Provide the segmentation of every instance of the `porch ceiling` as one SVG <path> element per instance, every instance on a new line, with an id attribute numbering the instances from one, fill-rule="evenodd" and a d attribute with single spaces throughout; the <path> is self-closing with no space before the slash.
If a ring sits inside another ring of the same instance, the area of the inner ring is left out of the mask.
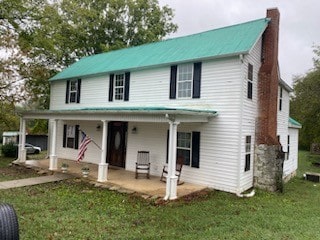
<path id="1" fill-rule="evenodd" d="M 43 110 L 23 111 L 18 113 L 25 119 L 43 119 L 80 120 L 96 120 L 119 121 L 149 122 L 168 122 L 169 120 L 173 120 L 181 122 L 208 122 L 210 118 L 217 116 L 217 111 L 205 109 L 183 108 L 154 107 L 118 107 L 116 108 L 85 108 L 61 110 Z"/>

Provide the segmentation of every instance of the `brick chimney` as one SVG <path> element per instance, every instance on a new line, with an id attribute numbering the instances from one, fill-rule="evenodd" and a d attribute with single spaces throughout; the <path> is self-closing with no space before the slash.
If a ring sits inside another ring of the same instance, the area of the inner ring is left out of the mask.
<path id="1" fill-rule="evenodd" d="M 267 10 L 267 18 L 271 19 L 263 35 L 262 42 L 262 64 L 259 70 L 258 91 L 258 106 L 259 110 L 256 139 L 254 169 L 254 186 L 271 191 L 283 190 L 283 165 L 284 157 L 281 146 L 277 138 L 277 127 L 278 95 L 279 74 L 278 59 L 278 48 L 279 22 L 280 14 L 277 8 Z"/>
<path id="2" fill-rule="evenodd" d="M 279 74 L 278 61 L 278 46 L 279 26 L 280 14 L 277 8 L 267 9 L 267 18 L 271 19 L 264 33 L 262 43 L 262 64 L 259 73 L 258 93 L 259 109 L 258 123 L 257 140 L 257 144 L 277 145 L 279 144 L 277 138 L 277 113 L 278 91 Z"/>

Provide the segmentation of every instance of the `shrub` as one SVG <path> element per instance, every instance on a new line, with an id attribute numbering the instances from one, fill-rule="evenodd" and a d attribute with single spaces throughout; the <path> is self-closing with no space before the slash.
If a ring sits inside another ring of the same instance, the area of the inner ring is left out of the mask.
<path id="1" fill-rule="evenodd" d="M 16 144 L 12 143 L 8 143 L 8 144 L 3 145 L 1 151 L 2 149 L 2 155 L 6 157 L 8 157 L 17 158 L 18 156 L 18 146 Z"/>

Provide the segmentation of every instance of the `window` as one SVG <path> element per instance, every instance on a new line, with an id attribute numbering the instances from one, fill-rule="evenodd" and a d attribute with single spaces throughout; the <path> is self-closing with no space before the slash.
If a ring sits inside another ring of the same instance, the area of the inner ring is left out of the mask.
<path id="1" fill-rule="evenodd" d="M 177 141 L 177 156 L 183 156 L 184 160 L 184 165 L 186 165 L 190 166 L 191 162 L 191 133 L 183 132 L 178 132 Z"/>
<path id="2" fill-rule="evenodd" d="M 124 98 L 124 91 L 125 85 L 124 74 L 119 74 L 115 75 L 114 92 L 114 99 L 117 100 L 123 100 Z"/>
<path id="3" fill-rule="evenodd" d="M 251 158 L 251 136 L 246 136 L 245 149 L 245 171 L 249 171 L 250 170 Z"/>
<path id="4" fill-rule="evenodd" d="M 253 65 L 249 63 L 248 66 L 248 75 L 247 79 L 248 77 L 247 88 L 247 97 L 248 99 L 252 99 L 253 83 Z"/>
<path id="5" fill-rule="evenodd" d="M 66 98 L 65 102 L 68 103 L 80 103 L 80 95 L 81 83 L 81 79 L 77 79 L 79 80 L 69 80 L 67 81 L 66 90 Z"/>
<path id="6" fill-rule="evenodd" d="M 279 98 L 279 111 L 283 110 L 282 109 L 282 103 L 283 91 L 282 87 L 280 87 Z"/>
<path id="7" fill-rule="evenodd" d="M 171 66 L 170 79 L 170 87 L 169 98 L 172 99 L 180 98 L 178 99 L 200 98 L 201 86 L 201 79 L 202 65 L 201 61 L 196 63 L 191 63 L 187 64 L 175 65 Z"/>
<path id="8" fill-rule="evenodd" d="M 178 68 L 178 73 L 177 92 L 178 98 L 191 98 L 193 77 L 193 64 L 185 64 L 183 65 L 179 65 Z"/>
<path id="9" fill-rule="evenodd" d="M 190 166 L 194 168 L 199 168 L 200 164 L 200 132 L 193 131 L 195 132 L 178 132 L 177 135 L 177 158 L 181 155 L 184 159 L 184 165 Z M 168 161 L 169 139 L 169 131 L 168 129 L 167 138 L 167 163 Z"/>
<path id="10" fill-rule="evenodd" d="M 119 101 L 129 101 L 129 97 L 130 79 L 130 72 L 127 72 L 123 74 L 110 74 L 109 85 L 109 100 L 110 102 L 114 100 Z"/>
<path id="11" fill-rule="evenodd" d="M 78 149 L 79 137 L 79 125 L 64 125 L 63 140 L 63 147 L 67 148 Z"/>
<path id="12" fill-rule="evenodd" d="M 290 149 L 290 135 L 288 135 L 287 138 L 287 159 L 286 157 L 287 161 L 289 159 Z"/>

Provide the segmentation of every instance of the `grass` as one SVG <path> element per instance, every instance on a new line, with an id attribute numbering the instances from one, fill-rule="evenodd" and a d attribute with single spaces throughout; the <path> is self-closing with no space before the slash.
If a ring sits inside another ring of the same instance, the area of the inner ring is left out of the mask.
<path id="1" fill-rule="evenodd" d="M 302 179 L 302 174 L 306 171 L 320 172 L 320 168 L 312 166 L 308 152 L 300 152 L 300 158 L 298 176 L 285 185 L 285 194 L 258 191 L 253 198 L 239 198 L 232 194 L 217 191 L 213 191 L 190 201 L 180 200 L 159 206 L 135 196 L 123 194 L 95 187 L 79 180 L 69 180 L 62 182 L 0 191 L 0 201 L 11 203 L 15 207 L 19 219 L 21 239 L 285 239 L 320 239 L 319 217 L 320 195 L 320 185 Z"/>

